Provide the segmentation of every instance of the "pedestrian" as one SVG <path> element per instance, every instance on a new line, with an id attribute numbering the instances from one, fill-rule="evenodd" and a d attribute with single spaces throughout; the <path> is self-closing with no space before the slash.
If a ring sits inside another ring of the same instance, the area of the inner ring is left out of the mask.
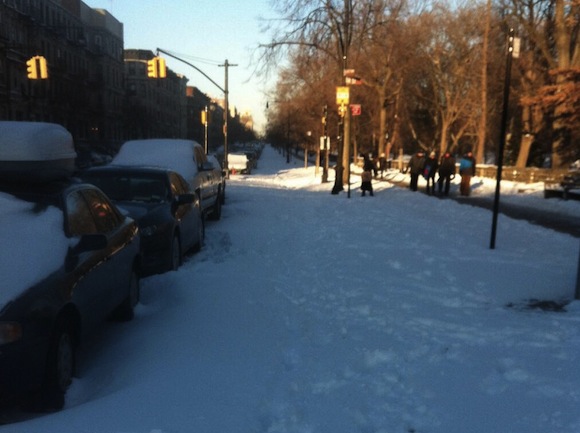
<path id="1" fill-rule="evenodd" d="M 411 157 L 408 164 L 407 171 L 410 171 L 410 189 L 413 191 L 417 191 L 418 187 L 418 181 L 419 177 L 422 173 L 425 160 L 425 155 L 423 151 L 419 151 Z"/>
<path id="2" fill-rule="evenodd" d="M 363 155 L 364 160 L 363 167 L 363 171 L 361 177 L 361 192 L 362 190 L 361 196 L 365 196 L 367 190 L 368 192 L 369 190 L 370 196 L 373 196 L 373 189 L 372 185 L 373 169 L 375 166 L 367 154 Z"/>
<path id="3" fill-rule="evenodd" d="M 461 177 L 460 190 L 460 194 L 463 196 L 469 196 L 471 191 L 470 185 L 472 176 L 474 176 L 476 172 L 476 162 L 471 151 L 469 151 L 461 158 L 460 162 L 459 173 Z"/>
<path id="4" fill-rule="evenodd" d="M 379 169 L 381 180 L 384 176 L 384 172 L 387 168 L 387 160 L 385 154 L 386 153 L 381 153 L 378 160 L 378 171 Z"/>
<path id="5" fill-rule="evenodd" d="M 450 195 L 449 194 L 451 180 L 455 179 L 456 165 L 456 160 L 450 152 L 445 152 L 441 160 L 439 167 L 438 190 L 438 192 L 441 196 L 442 192 L 446 196 Z"/>
<path id="6" fill-rule="evenodd" d="M 435 176 L 437 172 L 438 168 L 438 161 L 436 157 L 436 154 L 433 150 L 425 160 L 423 167 L 423 176 L 427 182 L 426 191 L 428 195 L 434 195 L 435 191 Z"/>

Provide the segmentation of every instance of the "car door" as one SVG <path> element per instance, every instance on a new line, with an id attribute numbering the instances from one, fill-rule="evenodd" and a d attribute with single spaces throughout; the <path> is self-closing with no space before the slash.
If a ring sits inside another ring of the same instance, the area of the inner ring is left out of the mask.
<path id="1" fill-rule="evenodd" d="M 194 149 L 194 153 L 198 169 L 198 176 L 200 179 L 200 196 L 202 207 L 205 210 L 214 204 L 215 197 L 218 192 L 213 190 L 213 186 L 211 170 L 208 170 L 207 158 L 201 146 L 196 146 Z"/>
<path id="2" fill-rule="evenodd" d="M 198 210 L 199 204 L 195 202 L 178 205 L 174 207 L 174 215 L 180 226 L 181 232 L 181 237 L 184 251 L 186 251 L 193 247 L 197 240 L 199 217 Z M 176 173 L 170 171 L 169 177 L 172 194 L 174 198 L 183 194 L 192 194 L 186 181 Z"/>
<path id="3" fill-rule="evenodd" d="M 74 261 L 75 265 L 71 272 L 77 276 L 71 295 L 71 299 L 78 307 L 81 313 L 83 322 L 83 331 L 88 332 L 98 325 L 127 296 L 131 272 L 133 248 L 126 248 L 127 243 L 132 239 L 123 218 L 106 197 L 97 189 L 84 189 L 80 188 L 72 191 L 66 196 L 66 221 L 70 235 L 80 238 L 84 235 L 103 235 L 106 239 L 106 246 L 102 248 L 80 252 Z"/>

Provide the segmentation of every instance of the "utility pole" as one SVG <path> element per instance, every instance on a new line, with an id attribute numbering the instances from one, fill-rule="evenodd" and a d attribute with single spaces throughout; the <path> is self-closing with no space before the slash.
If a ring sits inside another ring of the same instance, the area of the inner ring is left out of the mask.
<path id="1" fill-rule="evenodd" d="M 228 71 L 229 67 L 234 67 L 239 65 L 235 64 L 230 64 L 226 58 L 224 64 L 218 66 L 225 68 L 225 89 L 224 91 L 225 95 L 225 99 L 224 103 L 225 107 L 224 116 L 224 166 L 226 170 L 226 176 L 229 180 L 228 155 L 228 129 L 229 107 L 229 101 L 228 78 Z"/>

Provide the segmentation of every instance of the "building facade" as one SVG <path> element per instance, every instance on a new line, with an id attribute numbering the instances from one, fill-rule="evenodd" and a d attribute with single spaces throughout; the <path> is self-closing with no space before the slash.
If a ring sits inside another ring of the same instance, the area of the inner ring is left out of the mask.
<path id="1" fill-rule="evenodd" d="M 154 57 L 153 51 L 136 49 L 124 50 L 124 25 L 104 9 L 93 9 L 80 0 L 1 0 L 0 5 L 0 120 L 43 121 L 61 124 L 72 133 L 78 151 L 114 153 L 125 140 L 139 138 L 190 138 L 203 143 L 200 115 L 206 106 L 211 108 L 209 128 L 211 142 L 223 141 L 223 110 L 218 103 L 200 92 L 188 90 L 187 78 L 168 69 L 166 79 L 152 79 L 147 76 L 147 61 Z M 44 79 L 29 79 L 27 62 L 35 56 L 42 56 L 46 61 L 48 76 Z"/>

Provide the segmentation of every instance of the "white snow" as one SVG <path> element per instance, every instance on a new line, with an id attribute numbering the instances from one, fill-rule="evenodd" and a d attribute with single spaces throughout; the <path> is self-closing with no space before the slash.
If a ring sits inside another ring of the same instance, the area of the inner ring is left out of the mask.
<path id="1" fill-rule="evenodd" d="M 441 200 L 385 183 L 374 182 L 375 197 L 360 197 L 357 181 L 348 200 L 346 193 L 331 196 L 332 183 L 321 184 L 312 167 L 303 170 L 301 160 L 286 164 L 285 158 L 267 146 L 253 175 L 235 175 L 229 180 L 222 220 L 206 225 L 206 245 L 178 271 L 142 280 L 142 300 L 133 323 L 111 323 L 82 350 L 79 375 L 72 384 L 64 411 L 2 426 L 0 433 L 216 433 L 245 432 L 284 433 L 575 433 L 580 431 L 580 304 L 574 300 L 563 314 L 523 308 L 530 298 L 550 300 L 573 299 L 580 246 L 577 238 L 499 215 L 496 249 L 489 249 L 492 212 L 446 199 Z M 580 216 L 580 203 L 556 199 L 544 200 L 538 191 L 528 191 L 524 200 Z M 494 183 L 476 177 L 474 195 L 493 194 Z M 506 183 L 504 200 L 520 200 L 519 188 Z"/>
<path id="2" fill-rule="evenodd" d="M 144 139 L 142 140 L 133 140 L 125 142 L 121 147 L 120 151 L 113 159 L 112 164 L 116 165 L 137 166 L 143 165 L 169 168 L 180 174 L 187 180 L 191 180 L 197 173 L 197 168 L 194 158 L 194 147 L 200 145 L 191 140 L 179 139 Z"/>
<path id="3" fill-rule="evenodd" d="M 56 124 L 40 122 L 0 121 L 0 161 L 50 161 L 64 159 L 69 159 L 74 160 L 77 156 L 74 148 L 72 136 L 63 126 Z"/>
<path id="4" fill-rule="evenodd" d="M 55 207 L 49 207 L 40 211 L 34 209 L 34 205 L 21 200 L 16 200 L 13 196 L 0 192 L 0 274 L 2 280 L 0 294 L 0 310 L 12 299 L 20 294 L 26 289 L 62 266 L 70 243 L 63 232 L 63 213 Z"/>

